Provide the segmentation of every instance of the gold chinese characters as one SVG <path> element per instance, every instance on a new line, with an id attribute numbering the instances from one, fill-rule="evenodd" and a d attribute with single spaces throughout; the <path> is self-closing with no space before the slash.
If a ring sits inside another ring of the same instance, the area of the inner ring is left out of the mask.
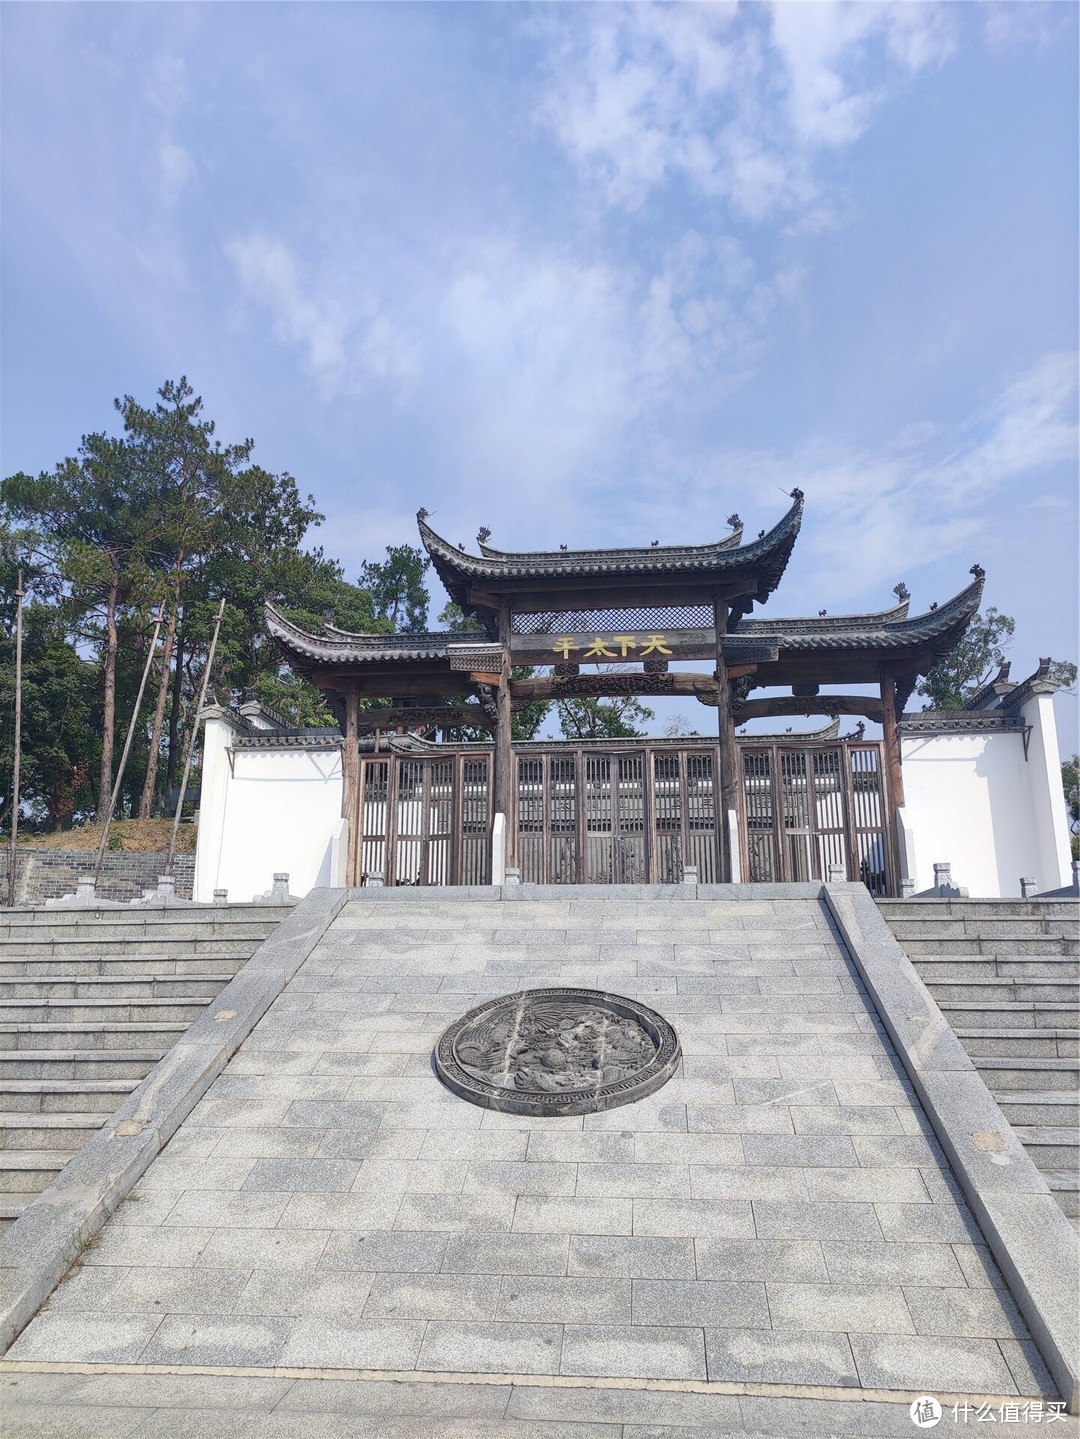
<path id="1" fill-rule="evenodd" d="M 666 636 L 662 634 L 649 634 L 643 639 L 637 635 L 620 634 L 607 637 L 596 635 L 588 646 L 577 643 L 572 636 L 559 636 L 551 648 L 564 660 L 571 659 L 571 652 L 580 652 L 576 657 L 582 660 L 628 658 L 633 650 L 637 652 L 635 657 L 643 659 L 653 655 L 671 656 L 673 651 L 666 643 Z"/>

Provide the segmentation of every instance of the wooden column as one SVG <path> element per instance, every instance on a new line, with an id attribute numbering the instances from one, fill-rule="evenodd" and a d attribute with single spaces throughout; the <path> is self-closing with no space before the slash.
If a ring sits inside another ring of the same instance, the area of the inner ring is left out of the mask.
<path id="1" fill-rule="evenodd" d="M 510 645 L 511 635 L 511 617 L 509 605 L 504 603 L 499 611 L 499 636 L 502 647 L 500 675 L 496 698 L 497 706 L 497 722 L 495 740 L 494 786 L 495 790 L 495 811 L 504 813 L 506 830 L 506 865 L 511 868 L 517 866 L 517 836 L 513 821 L 512 789 L 513 785 L 512 720 L 510 687 L 511 673 Z"/>
<path id="2" fill-rule="evenodd" d="M 742 874 L 733 872 L 731 848 L 729 841 L 728 814 L 731 810 L 739 814 L 737 758 L 729 679 L 723 651 L 723 640 L 728 628 L 728 608 L 725 600 L 718 598 L 714 601 L 714 621 L 716 636 L 716 667 L 715 674 L 717 687 L 718 729 L 720 760 L 721 821 L 723 833 L 723 849 L 729 882 L 736 883 L 741 882 Z"/>
<path id="3" fill-rule="evenodd" d="M 342 812 L 347 821 L 348 846 L 346 868 L 346 883 L 351 887 L 359 886 L 362 878 L 360 871 L 361 864 L 359 823 L 360 811 L 358 790 L 359 774 L 358 735 L 359 695 L 355 685 L 350 685 L 345 696 L 345 733 L 343 743 L 343 793 Z"/>
<path id="4" fill-rule="evenodd" d="M 896 688 L 895 679 L 887 667 L 882 667 L 880 679 L 883 736 L 885 760 L 885 792 L 887 803 L 886 829 L 890 854 L 893 883 L 898 893 L 901 877 L 901 852 L 897 812 L 905 803 L 900 741 L 896 703 Z"/>

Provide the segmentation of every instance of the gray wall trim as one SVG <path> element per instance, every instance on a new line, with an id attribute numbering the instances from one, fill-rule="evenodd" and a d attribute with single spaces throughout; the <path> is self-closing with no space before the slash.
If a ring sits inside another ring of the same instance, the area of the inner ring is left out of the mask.
<path id="1" fill-rule="evenodd" d="M 8 1348 L 198 1102 L 304 962 L 348 898 L 345 890 L 316 889 L 298 904 L 93 1137 L 77 1152 L 49 1187 L 34 1199 L 0 1238 L 0 1279 L 4 1303 L 0 1311 L 0 1353 Z"/>
<path id="2" fill-rule="evenodd" d="M 1080 1243 L 1045 1183 L 912 964 L 890 932 L 873 899 L 861 883 L 823 885 L 822 894 L 979 1225 L 1071 1413 L 1077 1413 L 1080 1330 L 1076 1293 Z"/>

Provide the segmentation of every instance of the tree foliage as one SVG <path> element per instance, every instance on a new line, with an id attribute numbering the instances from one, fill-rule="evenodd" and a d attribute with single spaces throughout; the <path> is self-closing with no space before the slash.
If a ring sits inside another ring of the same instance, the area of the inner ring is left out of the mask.
<path id="1" fill-rule="evenodd" d="M 1012 641 L 1016 621 L 989 606 L 986 611 L 975 616 L 955 649 L 934 667 L 916 687 L 916 692 L 931 701 L 927 708 L 940 709 L 962 709 L 1004 662 L 1004 651 Z"/>
<path id="2" fill-rule="evenodd" d="M 535 700 L 513 713 L 511 723 L 511 735 L 513 740 L 531 740 L 535 737 L 551 708 L 549 701 Z M 484 627 L 475 618 L 465 615 L 455 602 L 449 601 L 437 617 L 444 629 L 460 633 L 484 633 Z M 449 736 L 462 740 L 481 740 L 490 738 L 490 732 L 478 726 L 461 726 L 447 732 Z M 511 678 L 516 680 L 531 678 L 538 672 L 531 666 L 512 666 Z"/>
<path id="3" fill-rule="evenodd" d="M 561 699 L 555 702 L 562 733 L 568 739 L 587 740 L 642 737 L 648 732 L 636 726 L 654 719 L 654 711 L 643 704 L 635 697 L 620 697 L 612 699 L 582 698 Z"/>
<path id="4" fill-rule="evenodd" d="M 1072 854 L 1073 858 L 1080 858 L 1080 755 L 1074 753 L 1068 760 L 1062 763 L 1062 780 L 1069 825 Z"/>
<path id="5" fill-rule="evenodd" d="M 394 632 L 420 633 L 426 630 L 429 599 L 423 580 L 431 562 L 418 547 L 403 544 L 386 547 L 387 560 L 380 562 L 365 562 L 361 568 L 360 585 L 371 592 L 376 615 L 387 622 Z"/>
<path id="6" fill-rule="evenodd" d="M 143 406 L 129 395 L 114 403 L 123 428 L 119 437 L 100 432 L 84 437 L 78 453 L 37 476 L 13 475 L 0 485 L 4 565 L 10 570 L 17 556 L 34 568 L 34 602 L 27 606 L 23 754 L 24 793 L 41 823 L 86 817 L 109 796 L 114 738 L 127 726 L 146 652 L 152 610 L 164 612 L 163 638 L 120 796 L 120 813 L 167 807 L 193 714 L 219 599 L 227 600 L 213 679 L 215 691 L 255 694 L 296 724 L 329 721 L 320 695 L 286 671 L 264 625 L 264 600 L 270 596 L 289 617 L 316 629 L 328 618 L 344 629 L 389 629 L 370 591 L 346 583 L 341 567 L 318 548 L 305 548 L 306 536 L 323 518 L 288 473 L 273 474 L 252 462 L 253 440 L 223 445 L 186 378 L 163 385 L 153 406 Z M 37 667 L 46 655 L 55 680 L 34 690 Z"/>

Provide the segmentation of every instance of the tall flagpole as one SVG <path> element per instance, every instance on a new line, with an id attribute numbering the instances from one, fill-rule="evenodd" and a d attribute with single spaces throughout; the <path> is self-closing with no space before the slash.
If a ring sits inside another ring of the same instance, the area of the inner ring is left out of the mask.
<path id="1" fill-rule="evenodd" d="M 147 681 L 156 650 L 160 630 L 164 616 L 160 610 L 154 617 L 154 631 L 119 765 L 114 784 L 93 871 L 95 883 L 98 878 L 117 801 Z"/>
<path id="2" fill-rule="evenodd" d="M 164 871 L 167 876 L 172 874 L 175 850 L 189 775 L 191 767 L 198 724 L 204 705 L 226 602 L 223 596 L 220 602 L 197 705 L 188 740 L 186 757 L 176 807 Z"/>
<path id="3" fill-rule="evenodd" d="M 12 777 L 12 806 L 8 887 L 9 891 L 8 902 L 13 908 L 16 900 L 17 838 L 20 797 L 21 723 L 22 693 L 22 614 L 24 593 L 23 584 L 23 572 L 21 567 L 18 572 L 17 591 L 16 640 L 14 757 Z"/>

